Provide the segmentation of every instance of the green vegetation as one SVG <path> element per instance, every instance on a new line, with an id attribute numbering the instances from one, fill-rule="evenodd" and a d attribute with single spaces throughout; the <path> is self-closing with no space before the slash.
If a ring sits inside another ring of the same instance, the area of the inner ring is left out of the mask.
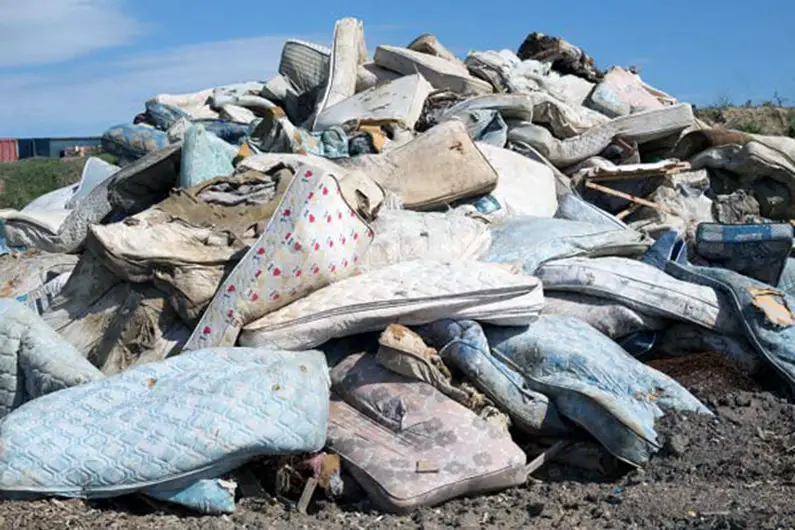
<path id="1" fill-rule="evenodd" d="M 102 153 L 91 155 L 94 157 L 99 158 L 111 164 L 115 165 L 119 165 L 119 162 L 118 157 L 114 156 L 114 155 L 102 152 Z"/>
<path id="2" fill-rule="evenodd" d="M 762 125 L 755 123 L 751 122 L 737 125 L 734 129 L 750 134 L 764 134 L 765 131 Z"/>
<path id="3" fill-rule="evenodd" d="M 31 158 L 13 162 L 0 162 L 0 208 L 9 208 L 20 209 L 34 199 L 43 194 L 79 181 L 86 158 L 66 159 Z"/>

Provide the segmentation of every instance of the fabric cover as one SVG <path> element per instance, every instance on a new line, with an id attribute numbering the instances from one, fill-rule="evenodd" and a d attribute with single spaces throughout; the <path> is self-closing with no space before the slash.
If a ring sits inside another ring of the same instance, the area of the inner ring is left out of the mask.
<path id="1" fill-rule="evenodd" d="M 348 470 L 364 488 L 371 500 L 387 512 L 406 513 L 423 506 L 432 506 L 461 495 L 476 495 L 522 484 L 526 479 L 524 454 L 508 435 L 479 418 L 471 411 L 442 394 L 431 385 L 395 374 L 378 365 L 373 356 L 355 355 L 347 358 L 332 371 L 334 393 L 345 399 L 333 398 L 330 405 L 329 432 L 329 446 L 340 454 Z"/>
<path id="2" fill-rule="evenodd" d="M 323 286 L 356 273 L 359 259 L 366 252 L 374 233 L 348 204 L 341 193 L 337 178 L 317 167 L 307 165 L 299 168 L 263 234 L 249 250 L 225 280 L 202 317 L 186 346 L 187 350 L 220 345 L 229 346 L 234 345 L 243 326 Z"/>
<path id="3" fill-rule="evenodd" d="M 318 346 L 333 338 L 380 330 L 390 323 L 409 325 L 425 324 L 445 317 L 470 318 L 502 324 L 528 323 L 538 315 L 543 304 L 543 296 L 539 282 L 532 276 L 518 275 L 498 265 L 475 262 L 453 262 L 418 260 L 393 265 L 332 284 L 259 319 L 246 326 L 240 337 L 240 344 L 246 346 L 270 344 L 286 349 L 302 349 L 309 345 Z"/>

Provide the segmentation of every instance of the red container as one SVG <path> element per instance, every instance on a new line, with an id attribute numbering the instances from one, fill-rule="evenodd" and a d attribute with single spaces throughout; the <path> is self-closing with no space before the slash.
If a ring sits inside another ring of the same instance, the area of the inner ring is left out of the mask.
<path id="1" fill-rule="evenodd" d="M 18 145 L 16 139 L 0 139 L 0 162 L 10 162 L 18 160 Z"/>

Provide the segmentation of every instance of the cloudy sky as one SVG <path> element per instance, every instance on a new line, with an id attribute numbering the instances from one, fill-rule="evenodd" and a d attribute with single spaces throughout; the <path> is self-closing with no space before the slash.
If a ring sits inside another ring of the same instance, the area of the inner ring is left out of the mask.
<path id="1" fill-rule="evenodd" d="M 405 45 L 421 33 L 431 32 L 462 58 L 471 49 L 517 49 L 526 34 L 535 31 L 561 36 L 582 47 L 602 66 L 636 64 L 646 81 L 689 102 L 703 106 L 725 98 L 737 102 L 771 99 L 775 92 L 795 105 L 795 33 L 791 29 L 795 6 L 793 0 L 667 0 L 567 0 L 541 1 L 401 0 L 393 2 L 331 2 L 312 0 L 277 2 L 239 0 L 228 3 L 203 0 L 0 0 L 0 137 L 98 135 L 113 124 L 130 121 L 142 109 L 146 99 L 158 93 L 179 93 L 246 80 L 266 80 L 276 70 L 283 40 L 294 37 L 329 45 L 335 19 L 351 15 L 363 19 L 369 50 L 380 44 Z"/>

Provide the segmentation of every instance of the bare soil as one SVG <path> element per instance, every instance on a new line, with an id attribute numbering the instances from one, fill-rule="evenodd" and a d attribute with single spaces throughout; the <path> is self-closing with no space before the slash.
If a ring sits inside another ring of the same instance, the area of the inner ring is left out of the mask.
<path id="1" fill-rule="evenodd" d="M 337 504 L 323 500 L 319 494 L 309 508 L 309 515 L 299 515 L 290 504 L 262 499 L 242 499 L 232 516 L 198 517 L 135 497 L 88 503 L 76 500 L 52 500 L 0 503 L 0 528 L 39 529 L 149 529 L 306 528 L 353 529 L 376 528 L 459 528 L 610 529 L 795 529 L 795 509 L 792 505 L 795 481 L 795 407 L 740 372 L 716 354 L 703 354 L 649 363 L 678 379 L 715 412 L 714 417 L 670 413 L 657 425 L 663 448 L 644 469 L 627 471 L 609 477 L 553 463 L 539 471 L 527 485 L 490 496 L 457 500 L 401 517 L 381 513 L 365 500 Z"/>

